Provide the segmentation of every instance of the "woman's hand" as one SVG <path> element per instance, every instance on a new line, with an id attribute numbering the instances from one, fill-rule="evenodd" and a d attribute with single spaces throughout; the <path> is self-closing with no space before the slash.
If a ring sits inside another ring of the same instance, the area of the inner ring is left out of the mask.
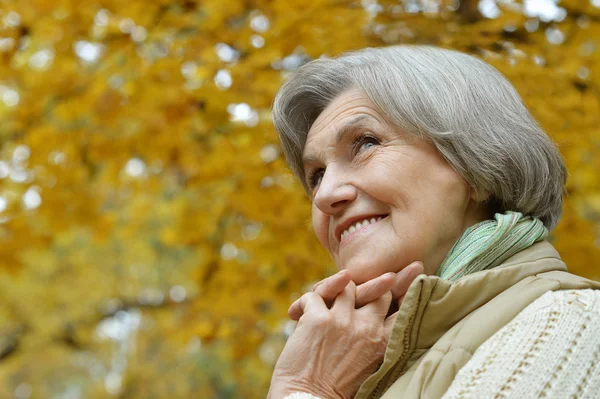
<path id="1" fill-rule="evenodd" d="M 307 392 L 324 399 L 353 397 L 364 380 L 375 371 L 382 361 L 397 313 L 388 317 L 390 311 L 398 308 L 413 280 L 425 271 L 421 262 L 414 262 L 397 273 L 387 273 L 356 287 L 348 271 L 342 271 L 321 281 L 313 286 L 313 292 L 306 294 L 292 304 L 288 312 L 291 318 L 299 321 L 295 331 L 288 341 L 276 365 L 269 393 L 270 399 L 280 399 L 293 392 Z"/>
<path id="2" fill-rule="evenodd" d="M 345 398 L 353 397 L 364 380 L 378 368 L 383 358 L 387 344 L 385 329 L 390 329 L 386 324 L 386 317 L 393 296 L 390 291 L 356 309 L 357 286 L 350 280 L 349 272 L 343 271 L 337 274 L 337 278 L 327 282 L 338 288 L 342 285 L 338 280 L 347 283 L 333 300 L 330 309 L 319 294 L 312 292 L 303 295 L 297 302 L 301 316 L 294 332 L 286 344 L 273 373 L 269 395 L 270 399 L 281 399 L 294 392 L 306 392 L 324 399 Z M 391 273 L 383 279 L 387 285 L 394 275 Z"/>
<path id="3" fill-rule="evenodd" d="M 355 304 L 357 309 L 375 300 L 388 292 L 392 293 L 393 299 L 388 316 L 394 314 L 399 307 L 410 285 L 418 275 L 424 274 L 424 265 L 420 262 L 413 262 L 397 273 L 387 273 L 383 275 L 357 286 Z M 351 278 L 350 273 L 341 271 L 318 282 L 313 286 L 312 291 L 322 297 L 326 304 L 330 307 L 332 302 L 342 291 L 347 285 Z M 300 304 L 300 298 L 290 306 L 288 313 L 289 317 L 293 320 L 299 320 L 303 313 Z"/>

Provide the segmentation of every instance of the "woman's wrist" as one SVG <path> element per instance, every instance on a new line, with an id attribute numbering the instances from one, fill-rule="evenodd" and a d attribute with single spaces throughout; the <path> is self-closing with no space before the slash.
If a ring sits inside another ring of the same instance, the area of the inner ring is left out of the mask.
<path id="1" fill-rule="evenodd" d="M 296 399 L 297 394 L 306 394 L 306 396 L 301 396 L 297 399 L 310 399 L 314 398 L 321 399 L 346 399 L 344 396 L 328 390 L 319 388 L 316 384 L 293 382 L 294 383 L 288 381 L 284 382 L 272 381 L 268 394 L 267 399 Z"/>

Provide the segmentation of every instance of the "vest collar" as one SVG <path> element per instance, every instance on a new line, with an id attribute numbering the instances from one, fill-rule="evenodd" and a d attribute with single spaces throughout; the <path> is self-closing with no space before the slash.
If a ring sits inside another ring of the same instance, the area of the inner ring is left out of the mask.
<path id="1" fill-rule="evenodd" d="M 566 266 L 553 246 L 546 241 L 541 241 L 518 253 L 497 267 L 489 270 L 473 273 L 454 282 L 450 282 L 433 276 L 422 276 L 421 291 L 416 283 L 415 293 L 409 306 L 414 306 L 422 308 L 422 316 L 416 344 L 416 348 L 429 348 L 436 342 L 453 326 L 469 314 L 513 285 L 526 278 L 541 273 L 555 270 L 566 271 Z M 416 295 L 419 290 L 421 295 Z"/>
<path id="2" fill-rule="evenodd" d="M 357 393 L 356 398 L 366 398 L 375 390 L 384 389 L 387 382 L 383 378 L 391 368 L 398 369 L 416 349 L 429 349 L 453 326 L 469 314 L 515 284 L 531 276 L 550 271 L 567 271 L 566 266 L 553 246 L 546 241 L 541 241 L 514 255 L 495 268 L 471 274 L 453 282 L 442 280 L 436 276 L 419 276 L 411 285 L 398 312 L 397 320 L 392 332 L 381 367 L 365 381 Z"/>

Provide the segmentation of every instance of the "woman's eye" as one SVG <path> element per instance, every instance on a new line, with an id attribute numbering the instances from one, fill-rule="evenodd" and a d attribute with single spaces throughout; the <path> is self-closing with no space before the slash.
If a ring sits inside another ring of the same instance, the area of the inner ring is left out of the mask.
<path id="1" fill-rule="evenodd" d="M 354 145 L 355 153 L 365 150 L 373 146 L 380 145 L 379 140 L 373 137 L 369 136 L 361 136 L 355 141 Z"/>
<path id="2" fill-rule="evenodd" d="M 309 186 L 312 190 L 313 189 L 318 186 L 318 185 L 322 179 L 325 170 L 321 168 L 322 169 L 317 169 L 311 172 L 310 172 L 308 180 Z"/>

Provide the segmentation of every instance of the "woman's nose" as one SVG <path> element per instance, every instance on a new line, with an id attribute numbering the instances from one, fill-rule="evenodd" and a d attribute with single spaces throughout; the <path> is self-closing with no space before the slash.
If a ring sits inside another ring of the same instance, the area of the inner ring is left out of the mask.
<path id="1" fill-rule="evenodd" d="M 323 176 L 314 198 L 314 203 L 321 212 L 330 215 L 336 214 L 344 210 L 357 196 L 357 190 L 355 186 L 349 183 L 343 174 L 335 172 L 334 168 L 328 168 L 325 172 Z"/>

